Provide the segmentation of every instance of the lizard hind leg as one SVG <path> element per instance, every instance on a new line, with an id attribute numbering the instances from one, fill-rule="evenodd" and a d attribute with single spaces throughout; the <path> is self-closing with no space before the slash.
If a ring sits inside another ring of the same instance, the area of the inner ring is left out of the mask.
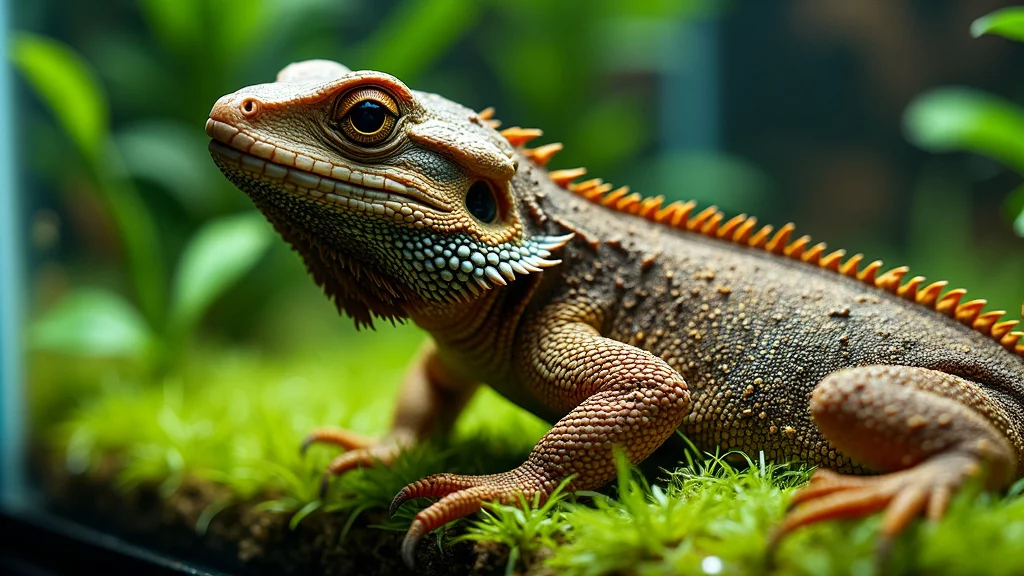
<path id="1" fill-rule="evenodd" d="M 774 543 L 797 528 L 830 519 L 856 517 L 884 510 L 878 551 L 884 556 L 895 537 L 915 518 L 923 514 L 933 521 L 943 517 L 951 496 L 969 480 L 976 477 L 988 489 L 1004 488 L 1013 478 L 1018 459 L 1013 446 L 1020 444 L 1004 413 L 977 384 L 950 374 L 927 369 L 901 366 L 868 366 L 840 370 L 823 379 L 811 394 L 811 414 L 816 425 L 830 443 L 855 462 L 883 474 L 876 476 L 854 476 L 823 469 L 816 471 L 809 484 L 794 495 L 790 511 L 773 536 Z"/>

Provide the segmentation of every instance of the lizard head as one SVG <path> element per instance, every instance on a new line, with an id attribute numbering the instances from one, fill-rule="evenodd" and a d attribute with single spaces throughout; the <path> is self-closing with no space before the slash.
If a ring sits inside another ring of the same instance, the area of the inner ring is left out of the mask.
<path id="1" fill-rule="evenodd" d="M 418 307 L 449 305 L 470 300 L 491 289 L 558 263 L 548 257 L 569 238 L 529 235 L 511 183 L 518 167 L 514 147 L 474 111 L 433 94 L 413 91 L 394 76 L 375 71 L 351 71 L 336 62 L 317 60 L 292 64 L 280 72 L 276 82 L 243 88 L 216 101 L 206 125 L 212 157 L 229 180 L 246 192 L 283 237 L 300 253 L 315 279 L 358 324 L 371 325 L 373 316 L 401 320 Z"/>

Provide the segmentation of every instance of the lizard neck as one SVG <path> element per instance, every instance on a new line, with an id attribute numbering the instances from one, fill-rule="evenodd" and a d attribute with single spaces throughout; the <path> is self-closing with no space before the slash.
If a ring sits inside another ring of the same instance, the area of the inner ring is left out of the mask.
<path id="1" fill-rule="evenodd" d="M 519 279 L 510 285 L 501 289 L 488 291 L 468 302 L 452 304 L 435 304 L 414 306 L 406 309 L 408 316 L 417 326 L 430 333 L 437 345 L 438 352 L 448 368 L 456 371 L 471 379 L 484 381 L 494 386 L 495 380 L 507 377 L 511 371 L 514 339 L 519 322 L 527 305 L 541 280 L 541 274 L 537 273 Z"/>

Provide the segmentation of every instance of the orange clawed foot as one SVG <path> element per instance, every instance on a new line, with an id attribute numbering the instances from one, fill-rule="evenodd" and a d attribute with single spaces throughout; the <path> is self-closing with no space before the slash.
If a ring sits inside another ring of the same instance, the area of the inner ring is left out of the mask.
<path id="1" fill-rule="evenodd" d="M 437 497 L 441 499 L 417 514 L 403 541 L 401 551 L 403 559 L 409 567 L 413 568 L 416 545 L 424 535 L 452 520 L 472 514 L 481 509 L 484 503 L 495 502 L 509 504 L 518 502 L 520 493 L 531 502 L 538 494 L 542 502 L 551 492 L 558 482 L 548 481 L 540 470 L 522 466 L 506 473 L 483 476 L 471 476 L 442 473 L 428 477 L 408 485 L 398 493 L 391 504 L 390 511 L 393 516 L 404 502 L 421 497 Z"/>
<path id="2" fill-rule="evenodd" d="M 321 499 L 325 495 L 332 478 L 350 470 L 361 467 L 370 467 L 379 463 L 388 464 L 392 463 L 402 450 L 406 448 L 407 444 L 395 439 L 380 441 L 375 441 L 360 435 L 341 429 L 329 427 L 316 429 L 306 437 L 301 446 L 302 454 L 313 444 L 328 444 L 338 446 L 347 450 L 332 460 L 325 471 L 321 486 Z"/>
<path id="3" fill-rule="evenodd" d="M 794 494 L 788 514 L 771 539 L 770 549 L 774 549 L 783 537 L 800 527 L 832 519 L 859 517 L 885 510 L 878 542 L 878 554 L 881 561 L 886 559 L 894 540 L 914 519 L 922 514 L 930 520 L 939 520 L 946 512 L 951 496 L 970 478 L 977 476 L 982 469 L 975 458 L 966 454 L 943 454 L 908 469 L 878 476 L 853 476 L 822 469 L 815 472 L 809 484 Z"/>

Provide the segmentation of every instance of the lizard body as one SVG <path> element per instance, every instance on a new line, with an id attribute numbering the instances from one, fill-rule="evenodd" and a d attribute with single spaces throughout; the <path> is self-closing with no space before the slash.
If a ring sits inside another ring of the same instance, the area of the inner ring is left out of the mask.
<path id="1" fill-rule="evenodd" d="M 664 205 L 592 179 L 578 182 L 583 170 L 548 171 L 545 164 L 561 145 L 524 148 L 540 131 L 514 128 L 497 133 L 490 111 L 477 113 L 435 95 L 411 91 L 397 79 L 375 71 L 352 72 L 337 63 L 313 61 L 288 66 L 274 83 L 245 88 L 218 101 L 207 124 L 214 160 L 302 256 L 315 279 L 358 324 L 372 325 L 372 318 L 410 319 L 432 334 L 432 343 L 408 373 L 390 437 L 375 443 L 336 429 L 317 430 L 307 442 L 329 442 L 349 449 L 330 464 L 329 475 L 393 458 L 401 448 L 451 423 L 478 383 L 487 383 L 512 401 L 555 423 L 521 467 L 506 473 L 487 476 L 436 475 L 411 484 L 396 497 L 393 509 L 411 497 L 441 497 L 416 517 L 402 550 L 410 562 L 419 536 L 454 518 L 472 513 L 487 501 L 514 502 L 519 492 L 546 495 L 568 475 L 574 489 L 598 488 L 614 476 L 613 446 L 621 446 L 633 463 L 643 460 L 679 428 L 699 447 L 734 449 L 780 461 L 799 460 L 822 466 L 776 535 L 819 520 L 885 509 L 883 543 L 919 514 L 939 518 L 952 493 L 976 475 L 994 489 L 1024 474 L 1024 342 L 1001 312 L 983 312 L 984 300 L 961 302 L 964 293 L 917 277 L 903 282 L 907 268 L 890 270 L 797 237 L 789 224 L 776 231 L 743 215 L 727 220 L 715 207 L 693 214 L 693 203 Z M 887 474 L 859 478 L 867 470 Z"/>

